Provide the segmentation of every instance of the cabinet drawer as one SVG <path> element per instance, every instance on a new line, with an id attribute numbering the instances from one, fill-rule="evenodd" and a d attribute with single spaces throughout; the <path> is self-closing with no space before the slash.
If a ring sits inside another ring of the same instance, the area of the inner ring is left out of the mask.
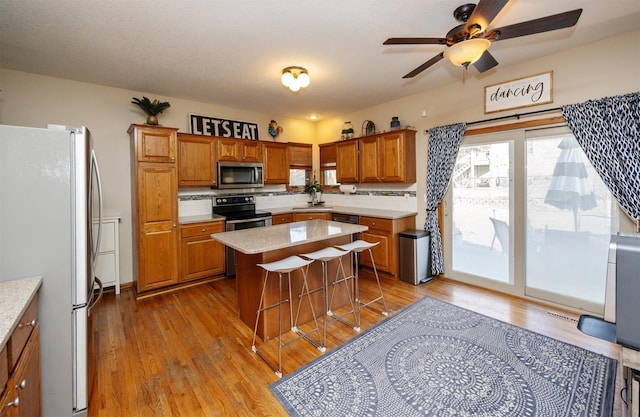
<path id="1" fill-rule="evenodd" d="M 378 218 L 364 217 L 360 216 L 360 224 L 368 227 L 371 229 L 390 231 L 394 230 L 393 229 L 393 220 L 387 219 Z"/>
<path id="2" fill-rule="evenodd" d="M 288 214 L 283 214 L 273 215 L 272 218 L 272 225 L 282 224 L 289 223 L 293 222 L 293 214 L 291 213 L 286 213 Z"/>
<path id="3" fill-rule="evenodd" d="M 215 233 L 224 232 L 224 222 L 220 221 L 209 223 L 202 223 L 194 225 L 185 226 L 181 226 L 181 238 L 192 237 L 196 236 L 209 235 Z"/>
<path id="4" fill-rule="evenodd" d="M 36 323 L 37 323 L 38 309 L 38 298 L 35 297 L 19 321 L 9 340 L 9 349 L 8 353 L 9 359 L 9 369 L 13 370 Z"/>
<path id="5" fill-rule="evenodd" d="M 306 212 L 308 213 L 295 213 L 294 218 L 295 221 L 302 221 L 318 219 L 323 220 L 329 220 L 331 219 L 331 215 L 332 214 L 328 213 Z"/>

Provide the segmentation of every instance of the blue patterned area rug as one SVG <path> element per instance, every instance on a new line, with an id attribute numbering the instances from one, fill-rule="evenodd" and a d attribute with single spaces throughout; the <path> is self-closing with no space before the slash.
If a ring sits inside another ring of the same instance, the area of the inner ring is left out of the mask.
<path id="1" fill-rule="evenodd" d="M 271 390 L 292 416 L 342 417 L 347 416 L 457 416 L 512 417 L 612 416 L 617 361 L 612 359 L 426 296 L 346 343 L 271 385 Z"/>

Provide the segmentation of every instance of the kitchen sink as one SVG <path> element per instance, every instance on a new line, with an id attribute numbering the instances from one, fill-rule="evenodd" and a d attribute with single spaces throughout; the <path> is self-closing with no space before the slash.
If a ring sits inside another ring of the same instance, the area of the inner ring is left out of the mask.
<path id="1" fill-rule="evenodd" d="M 322 205 L 316 205 L 314 206 L 310 205 L 306 205 L 308 206 L 304 206 L 292 207 L 292 210 L 299 211 L 297 210 L 304 211 L 329 211 L 333 210 L 333 207 L 326 206 Z"/>

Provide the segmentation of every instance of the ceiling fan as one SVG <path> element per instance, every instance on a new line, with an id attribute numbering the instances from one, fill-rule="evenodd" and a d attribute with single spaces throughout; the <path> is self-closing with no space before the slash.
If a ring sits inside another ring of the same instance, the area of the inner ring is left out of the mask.
<path id="1" fill-rule="evenodd" d="M 473 4 L 464 4 L 454 10 L 453 15 L 462 24 L 451 29 L 444 38 L 389 38 L 382 45 L 440 44 L 448 46 L 445 50 L 402 77 L 412 78 L 444 58 L 459 66 L 467 68 L 470 63 L 481 73 L 494 67 L 499 64 L 487 50 L 492 42 L 555 30 L 575 26 L 583 10 L 578 9 L 523 22 L 499 28 L 489 29 L 491 22 L 510 0 L 480 0 L 477 5 Z"/>

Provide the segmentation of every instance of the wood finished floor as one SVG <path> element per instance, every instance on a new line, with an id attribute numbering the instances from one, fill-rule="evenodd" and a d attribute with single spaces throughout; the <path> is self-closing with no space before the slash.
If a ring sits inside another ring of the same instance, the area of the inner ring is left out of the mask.
<path id="1" fill-rule="evenodd" d="M 116 416 L 288 416 L 267 386 L 278 379 L 273 372 L 251 349 L 252 330 L 237 318 L 235 280 L 221 280 L 136 302 L 131 289 L 126 289 L 118 296 L 108 292 L 95 310 L 93 317 L 98 359 L 94 386 L 89 405 L 89 417 Z M 619 360 L 620 347 L 584 334 L 576 328 L 577 315 L 536 303 L 443 279 L 437 279 L 417 287 L 403 282 L 383 281 L 384 294 L 391 314 L 427 295 Z M 287 374 L 320 356 L 321 352 L 301 340 L 283 350 L 283 371 Z M 328 327 L 328 351 L 353 337 L 354 331 L 338 322 Z M 366 330 L 385 317 L 378 312 L 366 308 L 362 313 L 362 329 Z M 620 397 L 621 369 L 619 364 L 617 374 L 614 416 L 622 416 L 624 407 Z M 364 276 L 360 281 L 363 301 L 372 293 L 374 281 Z M 271 347 L 276 340 L 266 343 Z"/>

